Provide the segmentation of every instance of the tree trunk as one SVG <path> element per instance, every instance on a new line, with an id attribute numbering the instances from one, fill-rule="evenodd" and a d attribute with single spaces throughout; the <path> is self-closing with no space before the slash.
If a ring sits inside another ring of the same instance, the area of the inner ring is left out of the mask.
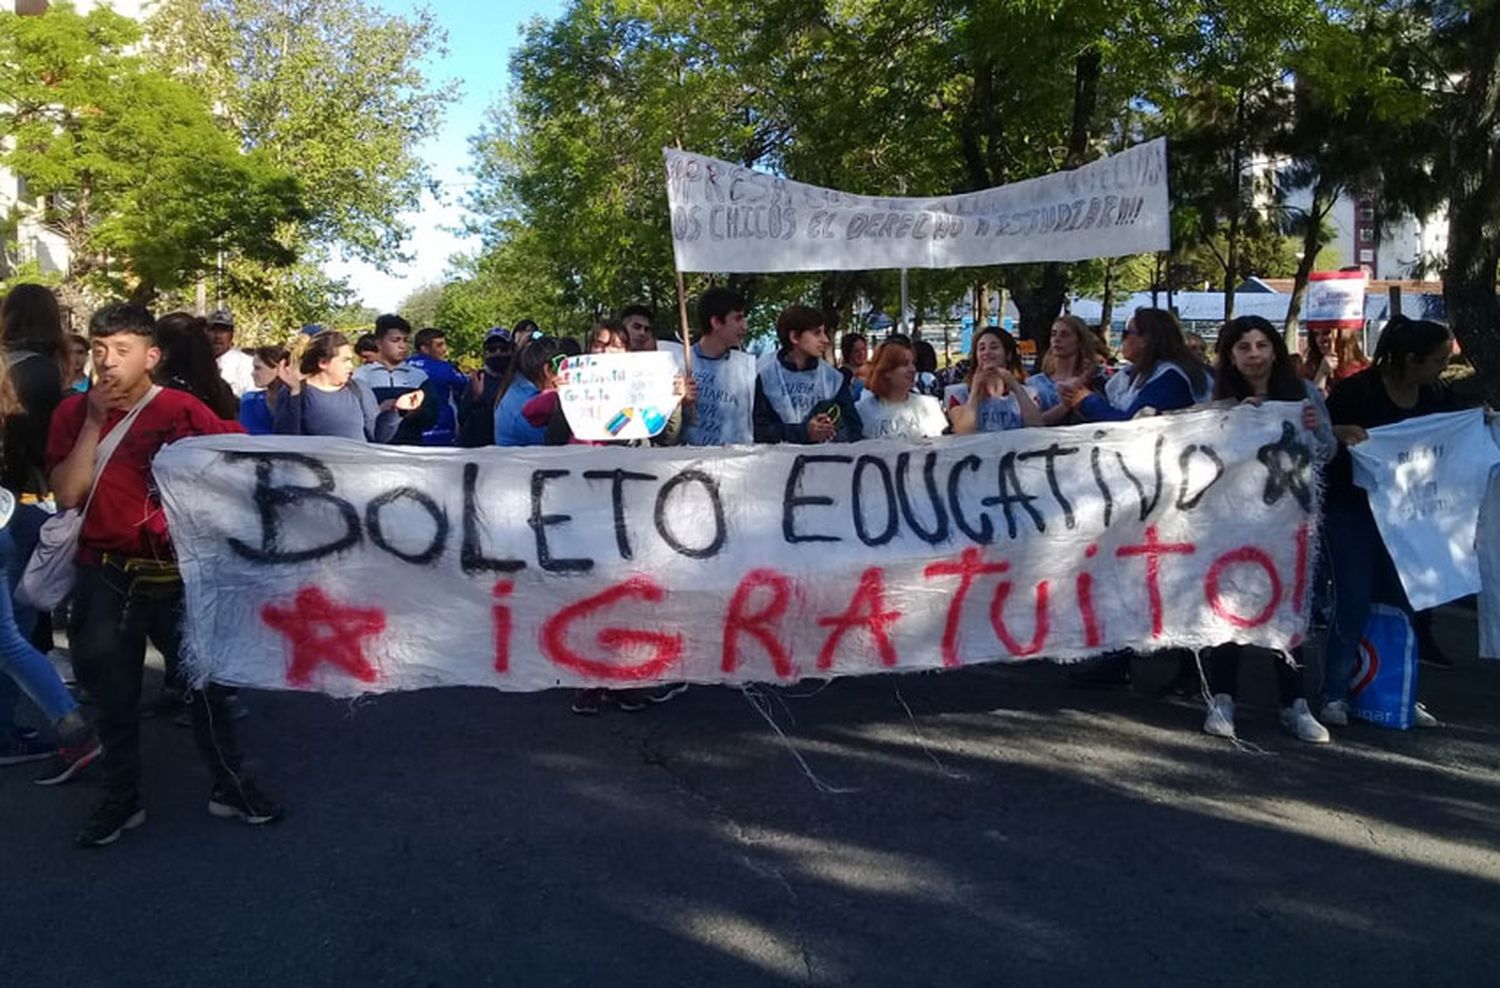
<path id="1" fill-rule="evenodd" d="M 1239 263 L 1239 243 L 1242 220 L 1243 202 L 1244 133 L 1246 128 L 1246 87 L 1241 85 L 1237 95 L 1235 122 L 1235 134 L 1232 150 L 1230 179 L 1233 185 L 1233 193 L 1226 239 L 1224 291 L 1224 324 L 1234 318 L 1235 292 Z"/>
<path id="2" fill-rule="evenodd" d="M 1310 275 L 1314 267 L 1317 255 L 1326 243 L 1323 227 L 1323 221 L 1332 206 L 1333 195 L 1321 176 L 1314 184 L 1311 203 L 1307 215 L 1307 226 L 1303 233 L 1302 252 L 1295 274 L 1293 287 L 1284 324 L 1284 336 L 1288 349 L 1295 354 L 1300 344 L 1300 315 Z"/>
<path id="3" fill-rule="evenodd" d="M 1041 348 L 1050 334 L 1050 327 L 1062 310 L 1069 283 L 1068 268 L 1060 263 L 1052 262 L 1044 265 L 1035 280 L 1020 278 L 1007 279 L 1021 317 L 1019 329 L 1020 338 L 1033 340 Z M 1065 167 L 1070 169 L 1079 167 L 1087 161 L 1092 124 L 1097 108 L 1102 59 L 1100 49 L 1090 46 L 1076 57 L 1074 71 L 1074 102 Z"/>
<path id="4" fill-rule="evenodd" d="M 1455 99 L 1447 162 L 1449 231 L 1444 293 L 1449 322 L 1465 356 L 1473 366 L 1485 399 L 1491 406 L 1500 406 L 1500 304 L 1495 293 L 1500 269 L 1500 112 L 1500 11 L 1493 6 L 1477 5 L 1469 23 L 1469 37 L 1464 81 Z"/>

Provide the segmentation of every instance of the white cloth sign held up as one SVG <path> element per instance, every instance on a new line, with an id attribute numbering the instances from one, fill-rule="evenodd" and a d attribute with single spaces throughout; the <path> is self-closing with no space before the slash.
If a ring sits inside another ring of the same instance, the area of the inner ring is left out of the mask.
<path id="1" fill-rule="evenodd" d="M 1475 546 L 1480 507 L 1487 491 L 1491 469 L 1500 459 L 1500 454 L 1485 425 L 1482 409 L 1423 416 L 1369 430 L 1369 439 L 1349 448 L 1353 456 L 1355 482 L 1368 492 L 1371 510 L 1413 609 L 1420 611 L 1480 591 L 1480 572 Z"/>

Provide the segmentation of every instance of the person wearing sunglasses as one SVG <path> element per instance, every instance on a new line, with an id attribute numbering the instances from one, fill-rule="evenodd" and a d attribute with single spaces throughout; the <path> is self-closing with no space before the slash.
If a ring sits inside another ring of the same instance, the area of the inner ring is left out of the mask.
<path id="1" fill-rule="evenodd" d="M 1157 413 L 1182 410 L 1209 399 L 1213 382 L 1205 366 L 1190 351 L 1175 316 L 1166 310 L 1142 307 L 1138 309 L 1126 325 L 1121 347 L 1122 356 L 1130 364 L 1110 378 L 1103 397 L 1079 383 L 1061 386 L 1059 391 L 1063 401 L 1085 421 L 1125 421 L 1149 410 Z"/>
<path id="2" fill-rule="evenodd" d="M 832 441 L 849 442 L 859 440 L 862 430 L 850 386 L 839 371 L 823 360 L 829 341 L 823 313 L 804 305 L 791 305 L 777 319 L 778 350 L 762 359 L 758 367 L 754 401 L 754 439 L 759 443 L 821 444 Z"/>

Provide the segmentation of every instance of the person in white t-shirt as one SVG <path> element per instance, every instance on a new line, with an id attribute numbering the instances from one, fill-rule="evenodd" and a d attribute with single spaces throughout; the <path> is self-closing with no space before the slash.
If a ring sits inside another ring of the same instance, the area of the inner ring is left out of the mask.
<path id="1" fill-rule="evenodd" d="M 207 331 L 213 350 L 220 375 L 229 386 L 236 398 L 255 388 L 253 357 L 233 346 L 235 328 L 232 313 L 222 309 L 211 312 L 207 319 Z"/>
<path id="2" fill-rule="evenodd" d="M 904 336 L 892 336 L 878 348 L 867 372 L 866 388 L 855 405 L 865 439 L 892 438 L 915 440 L 940 436 L 949 426 L 938 398 L 913 393 L 917 373 L 913 347 Z"/>

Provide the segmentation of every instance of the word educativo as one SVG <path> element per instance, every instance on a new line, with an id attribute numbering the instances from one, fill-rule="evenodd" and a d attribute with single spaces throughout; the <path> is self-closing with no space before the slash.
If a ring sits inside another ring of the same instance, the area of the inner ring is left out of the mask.
<path id="1" fill-rule="evenodd" d="M 188 639 L 200 674 L 245 685 L 297 687 L 343 693 L 465 683 L 520 690 L 603 682 L 737 682 L 926 668 L 1043 656 L 1068 659 L 1110 648 L 1209 644 L 1230 639 L 1288 648 L 1304 633 L 1308 538 L 1315 508 L 1310 451 L 1296 425 L 1297 407 L 1271 405 L 1104 426 L 951 438 L 920 446 L 882 441 L 843 446 L 640 449 L 577 447 L 482 451 L 379 448 L 337 440 L 208 437 L 175 444 L 154 465 L 188 585 Z"/>

